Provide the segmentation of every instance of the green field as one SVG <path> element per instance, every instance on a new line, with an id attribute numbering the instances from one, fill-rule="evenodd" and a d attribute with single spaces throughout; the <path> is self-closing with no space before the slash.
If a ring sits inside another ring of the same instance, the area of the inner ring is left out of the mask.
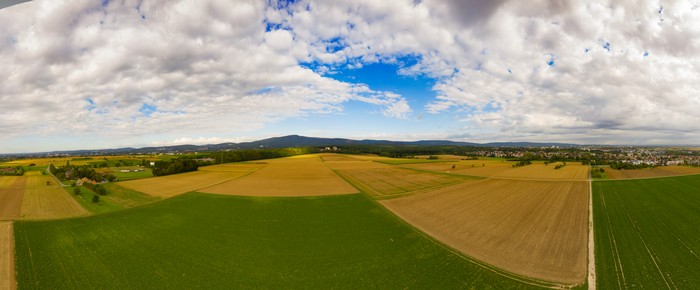
<path id="1" fill-rule="evenodd" d="M 116 176 L 118 180 L 123 181 L 137 179 L 153 177 L 153 175 L 151 169 L 147 169 L 146 171 L 130 172 L 120 172 L 121 169 L 134 169 L 134 167 L 113 167 L 112 169 L 111 167 L 113 173 L 112 174 Z"/>
<path id="2" fill-rule="evenodd" d="M 237 288 L 298 289 L 333 288 L 356 289 L 376 288 L 387 289 L 411 288 L 452 289 L 456 288 L 496 289 L 532 288 L 532 286 L 501 276 L 448 250 L 409 227 L 362 194 L 303 198 L 270 198 L 226 196 L 191 193 L 136 208 L 84 218 L 38 222 L 20 221 L 15 223 L 16 265 L 19 288 L 86 289 L 146 289 Z"/>
<path id="3" fill-rule="evenodd" d="M 662 289 L 693 289 L 700 285 L 700 221 L 700 175 L 691 176 L 619 181 L 603 181 L 593 182 L 595 232 L 595 246 L 597 285 L 600 289 L 640 288 Z"/>
<path id="4" fill-rule="evenodd" d="M 116 211 L 124 208 L 101 195 L 101 197 L 98 203 L 92 203 L 92 197 L 97 194 L 81 185 L 76 187 L 63 187 L 81 206 L 92 213 L 97 214 Z M 75 188 L 79 188 L 82 193 L 79 195 L 75 195 L 73 191 Z"/>

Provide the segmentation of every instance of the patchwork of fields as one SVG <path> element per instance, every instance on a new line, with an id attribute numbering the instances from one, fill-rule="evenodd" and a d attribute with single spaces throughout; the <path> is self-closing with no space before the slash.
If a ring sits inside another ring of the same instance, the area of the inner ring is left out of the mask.
<path id="1" fill-rule="evenodd" d="M 18 177 L 14 176 L 0 176 L 0 220 L 21 219 L 44 219 L 63 218 L 88 215 L 88 212 L 83 208 L 59 185 L 50 177 L 42 175 L 38 172 L 27 172 L 27 175 Z"/>
<path id="2" fill-rule="evenodd" d="M 588 257 L 588 167 L 572 162 L 559 169 L 538 162 L 522 167 L 513 167 L 513 162 L 496 159 L 462 160 L 456 155 L 443 160 L 408 159 L 332 154 L 317 154 L 201 167 L 197 172 L 104 184 L 109 192 L 98 205 L 87 202 L 86 195 L 75 196 L 39 171 L 28 171 L 24 177 L 0 176 L 0 220 L 15 220 L 16 246 L 18 284 L 22 288 L 168 288 L 172 287 L 313 288 L 496 288 L 567 287 L 585 285 Z M 597 286 L 601 288 L 689 288 L 700 283 L 693 269 L 700 269 L 700 234 L 700 175 L 680 177 L 593 182 Z M 610 178 L 639 178 L 700 173 L 700 169 L 672 166 L 640 170 L 605 170 Z M 12 242 L 0 235 L 0 265 L 7 263 Z M 48 221 L 25 221 L 82 216 L 100 214 L 88 218 Z M 0 233 L 12 231 L 12 223 L 0 223 Z M 0 281 L 12 275 L 0 268 Z"/>
<path id="3" fill-rule="evenodd" d="M 700 285 L 700 277 L 697 272 L 700 266 L 700 175 L 689 176 L 621 181 L 599 181 L 593 183 L 594 205 L 597 284 L 602 289 L 638 288 L 667 289 L 694 289 Z"/>
<path id="4" fill-rule="evenodd" d="M 416 227 L 454 248 L 472 257 L 519 275 L 571 285 L 582 283 L 586 275 L 588 203 L 588 188 L 586 182 L 554 182 L 487 179 L 453 186 L 410 197 L 381 201 L 383 205 Z"/>
<path id="5" fill-rule="evenodd" d="M 641 178 L 664 177 L 683 175 L 694 174 L 700 174 L 700 167 L 676 166 L 661 166 L 663 167 L 647 168 L 643 169 L 621 170 L 617 170 L 609 168 L 605 168 L 605 173 L 609 179 L 628 179 Z"/>
<path id="6" fill-rule="evenodd" d="M 554 163 L 546 165 L 542 162 L 535 162 L 531 165 L 519 167 L 513 167 L 515 162 L 491 159 L 483 160 L 466 160 L 455 162 L 433 163 L 405 164 L 405 167 L 442 172 L 448 172 L 458 174 L 475 176 L 505 178 L 520 179 L 583 181 L 588 179 L 588 166 L 581 165 L 581 162 L 571 162 L 559 169 L 555 169 L 556 165 L 562 163 Z"/>
<path id="7" fill-rule="evenodd" d="M 358 193 L 356 189 L 339 177 L 322 162 L 318 155 L 304 155 L 288 158 L 267 160 L 265 166 L 249 175 L 199 190 L 200 192 L 222 194 L 254 196 L 313 196 Z"/>
<path id="8" fill-rule="evenodd" d="M 473 263 L 431 241 L 384 210 L 371 200 L 361 194 L 298 198 L 244 197 L 201 194 L 186 194 L 135 209 L 86 218 L 39 222 L 15 222 L 17 265 L 19 288 L 94 289 L 255 288 L 281 289 L 298 288 L 308 289 L 325 288 L 359 289 L 376 288 L 452 289 L 457 288 L 492 289 L 527 289 L 536 287 L 501 276 L 496 272 Z"/>

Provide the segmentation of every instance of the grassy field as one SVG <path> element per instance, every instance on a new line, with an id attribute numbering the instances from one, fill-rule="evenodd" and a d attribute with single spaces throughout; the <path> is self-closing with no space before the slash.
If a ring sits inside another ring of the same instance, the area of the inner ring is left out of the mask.
<path id="1" fill-rule="evenodd" d="M 186 194 L 141 207 L 87 218 L 39 222 L 23 221 L 15 222 L 16 266 L 19 288 L 90 289 L 147 289 L 220 288 L 314 289 L 319 288 L 365 289 L 370 288 L 391 289 L 420 288 L 443 289 L 465 288 L 482 289 L 516 289 L 533 287 L 505 277 L 469 261 L 437 244 L 397 219 L 368 198 L 360 194 L 317 197 L 286 198 L 246 197 L 200 194 Z"/>
<path id="2" fill-rule="evenodd" d="M 382 204 L 410 223 L 441 241 L 472 257 L 517 274 L 569 285 L 582 284 L 586 276 L 587 248 L 588 187 L 586 182 L 523 181 L 496 179 L 487 179 L 479 181 L 464 183 L 413 196 L 381 201 Z"/>
<path id="3" fill-rule="evenodd" d="M 602 289 L 641 288 L 662 289 L 694 289 L 700 285 L 700 276 L 697 271 L 700 267 L 700 175 L 691 176 L 622 181 L 593 181 L 597 286 Z"/>
<path id="4" fill-rule="evenodd" d="M 84 187 L 78 186 L 81 192 L 80 196 L 73 193 L 74 187 L 64 187 L 64 190 L 71 196 L 85 209 L 94 214 L 97 214 L 115 211 L 123 209 L 123 207 L 109 199 L 105 198 L 105 196 L 100 196 L 100 199 L 98 203 L 92 202 L 93 196 L 97 194 Z"/>
<path id="5" fill-rule="evenodd" d="M 199 190 L 199 191 L 209 193 L 256 196 L 308 196 L 358 193 L 356 189 L 339 177 L 322 162 L 318 155 L 303 155 L 291 157 L 266 160 L 266 165 L 255 172 L 230 181 Z"/>
<path id="6" fill-rule="evenodd" d="M 113 203 L 118 205 L 123 208 L 130 208 L 150 203 L 162 199 L 160 198 L 149 195 L 124 187 L 120 186 L 120 183 L 108 183 L 104 185 L 107 190 L 108 195 L 102 197 L 102 198 L 110 201 Z"/>
<path id="7" fill-rule="evenodd" d="M 660 167 L 640 169 L 622 170 L 617 170 L 609 168 L 605 168 L 605 173 L 609 179 L 626 179 L 641 178 L 664 177 L 693 174 L 700 174 L 700 167 L 678 166 L 660 166 Z"/>

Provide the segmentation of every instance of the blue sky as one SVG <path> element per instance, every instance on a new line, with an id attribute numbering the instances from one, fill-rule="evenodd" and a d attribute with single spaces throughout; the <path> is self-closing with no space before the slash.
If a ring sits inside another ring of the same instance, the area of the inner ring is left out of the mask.
<path id="1" fill-rule="evenodd" d="M 625 1 L 514 1 L 408 0 L 386 1 L 355 0 L 339 1 L 212 0 L 200 1 L 59 1 L 37 0 L 0 9 L 0 63 L 9 70 L 0 87 L 0 153 L 249 141 L 295 133 L 318 137 L 369 138 L 399 140 L 444 139 L 475 142 L 511 141 L 564 142 L 587 144 L 700 144 L 700 83 L 700 47 L 688 39 L 700 39 L 700 5 L 692 1 L 672 3 Z"/>

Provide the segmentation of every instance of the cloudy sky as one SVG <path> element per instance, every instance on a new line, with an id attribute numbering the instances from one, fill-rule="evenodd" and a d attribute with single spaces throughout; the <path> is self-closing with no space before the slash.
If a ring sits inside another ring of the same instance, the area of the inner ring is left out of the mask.
<path id="1" fill-rule="evenodd" d="M 103 0 L 36 0 L 0 10 L 0 153 L 181 144 L 199 144 L 242 141 L 292 134 L 325 137 L 374 138 L 399 140 L 446 139 L 480 142 L 499 141 L 550 141 L 605 144 L 700 144 L 700 1 L 510 1 L 414 0 L 281 1 L 213 0 L 209 1 Z"/>

